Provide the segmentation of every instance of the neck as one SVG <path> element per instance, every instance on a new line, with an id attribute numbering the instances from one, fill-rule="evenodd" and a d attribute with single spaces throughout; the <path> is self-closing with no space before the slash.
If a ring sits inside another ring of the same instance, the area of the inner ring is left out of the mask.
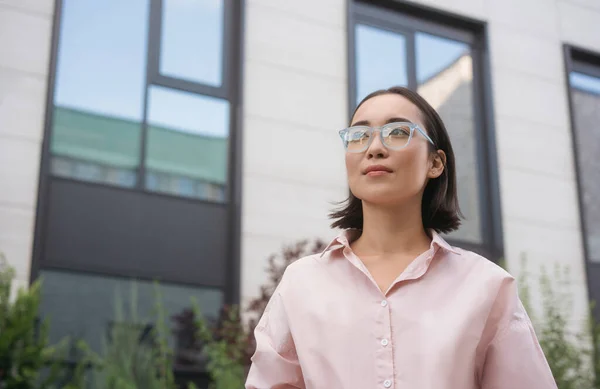
<path id="1" fill-rule="evenodd" d="M 421 204 L 419 200 L 414 203 L 391 207 L 374 204 L 363 201 L 363 231 L 360 237 L 356 242 L 363 252 L 373 255 L 390 254 L 411 254 L 424 252 L 429 248 L 431 241 L 424 228 L 422 223 Z"/>

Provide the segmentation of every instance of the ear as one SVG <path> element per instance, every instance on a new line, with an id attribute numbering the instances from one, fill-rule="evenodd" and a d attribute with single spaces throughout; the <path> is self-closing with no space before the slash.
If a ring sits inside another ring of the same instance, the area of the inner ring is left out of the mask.
<path id="1" fill-rule="evenodd" d="M 437 178 L 442 175 L 445 168 L 446 162 L 446 153 L 442 150 L 437 150 L 436 152 L 431 154 L 431 164 L 428 173 L 428 178 L 432 179 Z"/>

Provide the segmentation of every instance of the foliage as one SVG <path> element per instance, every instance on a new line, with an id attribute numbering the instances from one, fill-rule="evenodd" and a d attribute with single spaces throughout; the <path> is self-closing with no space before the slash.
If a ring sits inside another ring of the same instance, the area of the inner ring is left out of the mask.
<path id="1" fill-rule="evenodd" d="M 166 318 L 166 312 L 162 303 L 162 295 L 158 283 L 155 283 L 155 312 L 157 316 L 156 320 L 157 326 L 156 334 L 158 347 L 154 347 L 155 352 L 154 356 L 155 362 L 159 369 L 159 376 L 160 388 L 167 389 L 174 388 L 176 387 L 173 373 L 173 353 L 168 343 L 168 338 L 169 330 Z"/>
<path id="2" fill-rule="evenodd" d="M 39 281 L 34 283 L 29 289 L 20 288 L 15 296 L 11 296 L 15 274 L 14 270 L 8 266 L 4 256 L 0 255 L 0 389 L 17 389 L 46 388 L 53 387 L 56 382 L 60 380 L 61 369 L 57 362 L 65 349 L 66 341 L 54 346 L 50 346 L 48 338 L 48 322 L 38 320 L 38 313 L 41 297 L 40 289 L 41 285 Z"/>
<path id="3" fill-rule="evenodd" d="M 531 304 L 530 275 L 527 270 L 525 258 L 523 256 L 519 284 L 519 291 L 521 299 L 535 326 L 538 339 L 553 373 L 556 382 L 559 389 L 580 389 L 591 388 L 600 389 L 598 382 L 598 359 L 593 359 L 599 350 L 597 341 L 600 327 L 596 323 L 590 310 L 589 321 L 590 327 L 585 327 L 580 331 L 573 332 L 569 327 L 568 320 L 572 313 L 572 300 L 570 292 L 570 277 L 568 267 L 556 266 L 551 277 L 543 266 L 538 281 L 542 299 L 542 304 L 540 312 L 536 311 Z M 593 360 L 596 366 L 596 376 L 589 365 Z"/>
<path id="4" fill-rule="evenodd" d="M 82 354 L 76 369 L 74 382 L 67 389 L 97 388 L 102 389 L 177 389 L 173 374 L 172 357 L 173 353 L 168 343 L 168 327 L 166 323 L 166 317 L 158 285 L 156 289 L 156 303 L 155 307 L 156 325 L 140 320 L 137 309 L 137 292 L 134 284 L 131 291 L 129 307 L 129 314 L 125 316 L 123 303 L 118 295 L 115 300 L 115 319 L 111 324 L 108 336 L 104 339 L 102 354 L 93 352 L 85 343 L 79 343 L 79 349 Z M 89 379 L 93 377 L 93 385 Z"/>
<path id="5" fill-rule="evenodd" d="M 213 384 L 213 389 L 222 389 L 243 388 L 245 381 L 246 371 L 243 359 L 243 352 L 247 342 L 247 334 L 241 326 L 241 322 L 238 308 L 233 306 L 225 310 L 225 315 L 222 321 L 222 325 L 218 327 L 216 331 L 212 331 L 201 314 L 200 309 L 197 303 L 193 301 L 196 320 L 197 337 L 204 342 L 204 351 L 208 357 L 207 369 L 211 377 Z"/>
<path id="6" fill-rule="evenodd" d="M 593 374 L 594 378 L 594 383 L 593 388 L 600 389 L 600 322 L 596 321 L 594 316 L 595 306 L 595 302 L 592 302 L 590 309 L 591 314 L 588 321 L 589 331 L 591 335 L 592 347 Z"/>

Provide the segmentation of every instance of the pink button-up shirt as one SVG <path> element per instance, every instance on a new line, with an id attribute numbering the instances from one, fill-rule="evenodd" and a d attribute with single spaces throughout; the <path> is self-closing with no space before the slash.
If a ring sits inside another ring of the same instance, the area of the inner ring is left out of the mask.
<path id="1" fill-rule="evenodd" d="M 288 267 L 255 331 L 257 347 L 246 384 L 247 389 L 289 388 L 338 389 L 406 388 L 414 389 L 545 389 L 557 387 L 528 317 L 518 296 L 515 279 L 498 266 L 473 253 L 452 247 L 434 232 L 430 249 L 415 259 L 396 279 L 384 295 L 365 266 L 349 247 L 353 232 L 346 231 L 335 239 L 321 255 L 313 255 L 299 260 Z"/>

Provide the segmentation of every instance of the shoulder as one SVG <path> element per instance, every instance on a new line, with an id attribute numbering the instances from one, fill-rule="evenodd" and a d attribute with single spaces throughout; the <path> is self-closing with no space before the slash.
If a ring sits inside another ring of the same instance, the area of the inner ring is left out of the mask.
<path id="1" fill-rule="evenodd" d="M 452 255 L 457 261 L 461 262 L 463 266 L 479 271 L 483 276 L 499 279 L 513 278 L 513 276 L 498 264 L 487 258 L 477 253 L 457 247 L 453 247 L 457 254 Z"/>
<path id="2" fill-rule="evenodd" d="M 282 288 L 286 289 L 295 284 L 302 281 L 316 272 L 322 263 L 322 259 L 319 254 L 313 254 L 301 258 L 288 265 L 284 272 L 281 282 Z"/>
<path id="3" fill-rule="evenodd" d="M 527 314 L 519 296 L 519 290 L 516 279 L 502 267 L 488 259 L 476 253 L 461 249 L 455 249 L 456 253 L 447 258 L 456 268 L 460 268 L 462 277 L 460 282 L 467 285 L 475 300 L 482 313 L 486 319 L 486 329 L 496 334 L 501 328 L 505 328 L 512 322 L 527 323 Z"/>
<path id="4" fill-rule="evenodd" d="M 281 298 L 286 304 L 303 305 L 311 301 L 320 296 L 323 291 L 330 290 L 334 270 L 331 267 L 331 263 L 327 258 L 323 257 L 319 254 L 314 254 L 303 257 L 288 265 L 285 270 L 278 288 L 278 292 Z"/>
<path id="5" fill-rule="evenodd" d="M 443 274 L 450 274 L 454 277 L 462 279 L 462 281 L 470 281 L 474 286 L 481 282 L 488 285 L 498 283 L 510 282 L 514 279 L 509 273 L 497 264 L 490 260 L 472 251 L 450 245 L 445 239 L 436 232 L 432 232 L 433 237 L 432 244 L 436 248 L 435 255 L 441 268 Z"/>
<path id="6" fill-rule="evenodd" d="M 489 293 L 516 293 L 516 280 L 510 273 L 496 263 L 485 257 L 477 253 L 460 248 L 453 248 L 456 253 L 447 253 L 447 258 L 453 267 L 458 268 L 465 279 L 463 281 L 471 283 L 478 284 Z"/>

